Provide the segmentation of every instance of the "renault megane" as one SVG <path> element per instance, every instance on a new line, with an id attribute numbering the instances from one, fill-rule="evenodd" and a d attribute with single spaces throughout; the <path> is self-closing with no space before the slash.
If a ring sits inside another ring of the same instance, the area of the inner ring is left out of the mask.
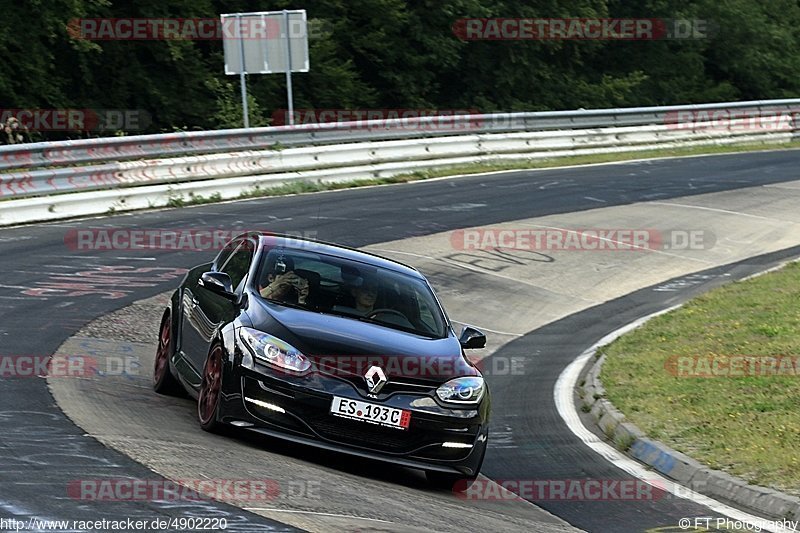
<path id="1" fill-rule="evenodd" d="M 230 425 L 300 443 L 423 469 L 432 485 L 451 488 L 458 480 L 472 480 L 478 475 L 487 446 L 490 394 L 480 372 L 466 357 L 464 350 L 485 347 L 486 339 L 482 332 L 467 325 L 458 337 L 429 283 L 417 270 L 394 261 L 338 245 L 271 234 L 245 234 L 233 239 L 213 261 L 192 268 L 172 297 L 162 319 L 154 371 L 154 389 L 161 394 L 184 390 L 197 400 L 198 422 L 204 430 L 218 431 Z"/>

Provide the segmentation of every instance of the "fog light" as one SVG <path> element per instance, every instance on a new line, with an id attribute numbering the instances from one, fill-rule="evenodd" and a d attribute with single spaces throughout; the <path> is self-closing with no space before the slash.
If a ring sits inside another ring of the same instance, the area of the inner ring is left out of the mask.
<path id="1" fill-rule="evenodd" d="M 245 400 L 254 404 L 260 407 L 270 410 L 283 414 L 286 412 L 282 407 L 266 402 L 259 400 L 246 397 L 245 396 Z"/>
<path id="2" fill-rule="evenodd" d="M 468 443 L 450 442 L 444 442 L 441 447 L 450 448 L 470 448 L 474 445 Z"/>

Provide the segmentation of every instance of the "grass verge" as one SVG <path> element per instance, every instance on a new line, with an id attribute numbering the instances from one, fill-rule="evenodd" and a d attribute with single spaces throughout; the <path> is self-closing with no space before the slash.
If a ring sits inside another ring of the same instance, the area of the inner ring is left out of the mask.
<path id="1" fill-rule="evenodd" d="M 779 271 L 725 286 L 694 299 L 681 308 L 653 319 L 641 328 L 622 337 L 602 350 L 608 356 L 600 376 L 609 400 L 648 435 L 716 469 L 723 470 L 753 483 L 800 495 L 800 344 L 800 263 L 792 263 Z"/>

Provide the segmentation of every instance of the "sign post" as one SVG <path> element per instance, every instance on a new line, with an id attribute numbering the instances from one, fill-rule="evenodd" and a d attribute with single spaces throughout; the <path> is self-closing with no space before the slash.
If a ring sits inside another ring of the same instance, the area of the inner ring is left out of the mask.
<path id="1" fill-rule="evenodd" d="M 241 69 L 240 74 L 240 80 L 242 103 L 243 110 L 244 128 L 249 128 L 249 114 L 247 98 L 246 79 L 246 70 L 244 44 L 244 39 L 240 38 L 239 40 L 240 44 L 239 48 Z M 244 35 L 241 16 L 237 15 L 236 19 L 237 23 L 237 30 L 240 37 Z"/>
<path id="2" fill-rule="evenodd" d="M 239 75 L 243 102 L 244 128 L 249 128 L 246 82 L 246 74 L 260 74 L 285 73 L 286 77 L 288 108 L 290 125 L 294 124 L 293 108 L 292 72 L 309 72 L 309 64 L 307 19 L 305 10 L 285 10 L 281 11 L 228 14 L 220 15 L 223 29 L 223 46 L 225 62 L 225 74 L 230 75 Z M 229 21 L 236 21 L 236 31 L 231 35 Z"/>
<path id="3" fill-rule="evenodd" d="M 285 32 L 283 33 L 288 37 L 285 39 L 286 47 L 285 61 L 287 66 L 286 71 L 287 98 L 289 118 L 289 125 L 294 125 L 294 116 L 292 83 L 292 79 L 291 75 L 292 69 L 291 40 L 289 37 L 289 18 L 287 10 L 283 10 L 283 16 Z"/>

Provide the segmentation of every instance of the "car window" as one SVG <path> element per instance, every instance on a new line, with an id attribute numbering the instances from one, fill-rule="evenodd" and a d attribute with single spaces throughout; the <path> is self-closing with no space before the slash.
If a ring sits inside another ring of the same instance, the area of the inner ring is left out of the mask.
<path id="1" fill-rule="evenodd" d="M 239 246 L 240 242 L 237 238 L 237 240 L 233 240 L 226 244 L 226 245 L 219 253 L 215 259 L 213 263 L 216 271 L 221 271 L 221 267 L 225 265 L 226 262 L 235 249 Z"/>
<path id="2" fill-rule="evenodd" d="M 342 283 L 341 268 L 335 264 L 327 263 L 319 260 L 319 258 L 313 259 L 298 257 L 295 263 L 295 268 L 309 271 L 319 273 L 321 283 L 325 283 L 329 285 Z"/>
<path id="3" fill-rule="evenodd" d="M 276 248 L 265 254 L 262 261 L 259 287 L 269 285 L 270 264 L 269 257 L 279 254 L 290 270 L 308 281 L 309 293 L 306 301 L 301 304 L 290 288 L 276 291 L 281 297 L 274 298 L 275 291 L 270 291 L 270 301 L 305 308 L 312 311 L 363 321 L 369 321 L 394 329 L 398 329 L 431 337 L 440 338 L 446 336 L 446 320 L 429 286 L 424 280 L 390 269 L 334 256 L 287 248 Z"/>
<path id="4" fill-rule="evenodd" d="M 417 298 L 417 302 L 419 307 L 419 312 L 420 320 L 430 328 L 434 331 L 438 326 L 437 320 L 434 313 L 431 309 L 429 303 L 426 303 L 425 299 L 421 295 Z"/>
<path id="5" fill-rule="evenodd" d="M 218 270 L 229 275 L 231 279 L 234 288 L 238 287 L 248 272 L 254 252 L 254 245 L 249 241 L 242 241 L 229 256 L 224 265 Z"/>

